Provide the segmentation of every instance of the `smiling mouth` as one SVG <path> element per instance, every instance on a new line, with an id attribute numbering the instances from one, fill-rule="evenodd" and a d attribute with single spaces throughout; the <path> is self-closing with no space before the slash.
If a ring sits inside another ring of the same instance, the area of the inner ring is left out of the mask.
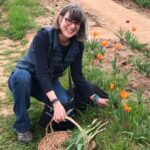
<path id="1" fill-rule="evenodd" d="M 75 31 L 68 29 L 66 29 L 67 33 L 71 34 L 75 32 Z"/>

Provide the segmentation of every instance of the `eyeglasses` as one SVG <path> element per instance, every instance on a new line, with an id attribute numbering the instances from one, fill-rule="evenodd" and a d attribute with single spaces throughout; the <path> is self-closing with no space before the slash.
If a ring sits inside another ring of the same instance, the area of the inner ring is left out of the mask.
<path id="1" fill-rule="evenodd" d="M 75 24 L 75 26 L 80 26 L 80 22 L 78 22 L 69 18 L 66 18 L 64 17 L 66 24 L 70 26 L 70 25 Z"/>

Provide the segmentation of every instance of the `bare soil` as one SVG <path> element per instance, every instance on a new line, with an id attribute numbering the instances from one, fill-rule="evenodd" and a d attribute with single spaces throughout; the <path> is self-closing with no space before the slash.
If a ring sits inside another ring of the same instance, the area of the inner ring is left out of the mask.
<path id="1" fill-rule="evenodd" d="M 118 40 L 115 34 L 117 30 L 121 27 L 126 29 L 130 29 L 133 25 L 137 27 L 137 31 L 134 33 L 141 42 L 150 44 L 150 14 L 149 10 L 142 11 L 142 8 L 139 8 L 134 5 L 131 6 L 129 1 L 124 2 L 123 0 L 121 4 L 119 0 L 112 1 L 114 0 L 93 0 L 78 0 L 74 1 L 82 5 L 84 9 L 87 14 L 89 21 L 90 31 L 99 31 L 101 39 L 106 39 L 110 43 L 114 43 Z M 144 88 L 144 98 L 150 99 L 150 78 L 146 77 L 142 74 L 136 71 L 134 66 L 132 64 L 128 64 L 126 58 L 131 58 L 143 55 L 137 51 L 130 50 L 128 46 L 125 45 L 121 47 L 125 50 L 119 52 L 119 59 L 117 65 L 120 70 L 126 71 L 131 70 L 129 77 L 129 81 L 127 89 L 131 91 L 137 90 L 142 87 Z M 0 107 L 0 115 L 7 115 L 12 113 L 12 106 L 8 107 L 5 103 L 6 103 L 7 94 L 7 83 L 8 77 L 10 73 L 4 67 L 8 60 L 0 55 L 0 80 L 1 78 L 0 85 L 0 100 L 2 100 L 2 103 Z M 46 15 L 38 17 L 35 22 L 40 26 L 47 26 L 51 25 L 54 21 L 54 16 L 49 14 L 54 10 L 55 14 L 61 9 L 64 4 L 70 2 L 70 0 L 41 0 L 41 4 L 47 9 Z M 28 41 L 28 44 L 24 46 L 21 45 L 20 41 L 13 41 L 7 38 L 0 37 L 0 52 L 8 49 L 18 53 L 27 49 L 36 31 L 29 31 L 26 35 L 25 39 Z M 113 49 L 110 45 L 107 50 L 103 60 L 100 66 L 107 70 L 111 69 L 110 61 L 113 59 Z M 16 58 L 16 56 L 13 52 L 12 57 Z M 131 23 L 125 23 L 128 19 Z M 15 66 L 15 61 L 14 64 Z"/>
<path id="2" fill-rule="evenodd" d="M 145 16 L 149 18 L 150 20 L 150 8 L 144 8 L 141 6 L 136 4 L 131 0 L 114 0 L 114 2 L 116 2 L 121 5 L 128 9 L 130 9 Z"/>

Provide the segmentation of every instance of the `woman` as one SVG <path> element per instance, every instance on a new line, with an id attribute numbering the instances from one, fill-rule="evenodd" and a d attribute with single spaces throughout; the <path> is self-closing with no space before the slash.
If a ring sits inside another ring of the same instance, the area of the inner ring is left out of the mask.
<path id="1" fill-rule="evenodd" d="M 22 142 L 29 142 L 33 140 L 30 122 L 27 111 L 30 105 L 30 96 L 34 97 L 39 100 L 45 103 L 53 106 L 54 112 L 53 117 L 54 121 L 58 123 L 65 120 L 66 114 L 65 106 L 66 106 L 69 98 L 66 92 L 59 82 L 59 78 L 66 69 L 68 67 L 70 67 L 72 79 L 76 87 L 84 96 L 89 98 L 98 105 L 106 106 L 109 99 L 102 99 L 96 94 L 94 92 L 90 86 L 85 80 L 82 74 L 82 58 L 84 46 L 83 42 L 86 38 L 87 32 L 86 25 L 86 17 L 83 11 L 79 5 L 72 3 L 63 7 L 59 14 L 53 27 L 51 28 L 43 28 L 38 31 L 32 42 L 28 52 L 26 54 L 17 64 L 9 79 L 8 84 L 13 94 L 14 102 L 14 110 L 16 118 L 13 128 L 16 132 L 18 136 L 18 140 Z"/>

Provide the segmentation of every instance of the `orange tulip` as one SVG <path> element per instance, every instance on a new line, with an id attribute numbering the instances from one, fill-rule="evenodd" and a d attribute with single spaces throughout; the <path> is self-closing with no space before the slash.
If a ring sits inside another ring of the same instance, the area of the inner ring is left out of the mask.
<path id="1" fill-rule="evenodd" d="M 131 107 L 129 107 L 126 103 L 124 106 L 124 111 L 127 112 L 131 112 Z"/>
<path id="2" fill-rule="evenodd" d="M 96 38 L 101 34 L 97 31 L 93 31 L 92 34 L 94 38 Z"/>
<path id="3" fill-rule="evenodd" d="M 108 45 L 108 42 L 105 40 L 104 40 L 100 43 L 102 47 L 104 47 Z"/>
<path id="4" fill-rule="evenodd" d="M 120 50 L 120 44 L 118 43 L 117 42 L 114 46 L 115 50 L 118 51 Z"/>
<path id="5" fill-rule="evenodd" d="M 103 58 L 103 55 L 100 53 L 97 54 L 97 58 L 100 62 Z"/>
<path id="6" fill-rule="evenodd" d="M 131 29 L 133 32 L 137 30 L 138 29 L 134 26 L 133 25 Z"/>
<path id="7" fill-rule="evenodd" d="M 124 90 L 123 89 L 120 93 L 121 98 L 123 99 L 127 99 L 129 97 L 129 93 Z"/>
<path id="8" fill-rule="evenodd" d="M 112 92 L 113 89 L 114 91 L 115 85 L 114 83 L 110 83 L 109 88 Z"/>

